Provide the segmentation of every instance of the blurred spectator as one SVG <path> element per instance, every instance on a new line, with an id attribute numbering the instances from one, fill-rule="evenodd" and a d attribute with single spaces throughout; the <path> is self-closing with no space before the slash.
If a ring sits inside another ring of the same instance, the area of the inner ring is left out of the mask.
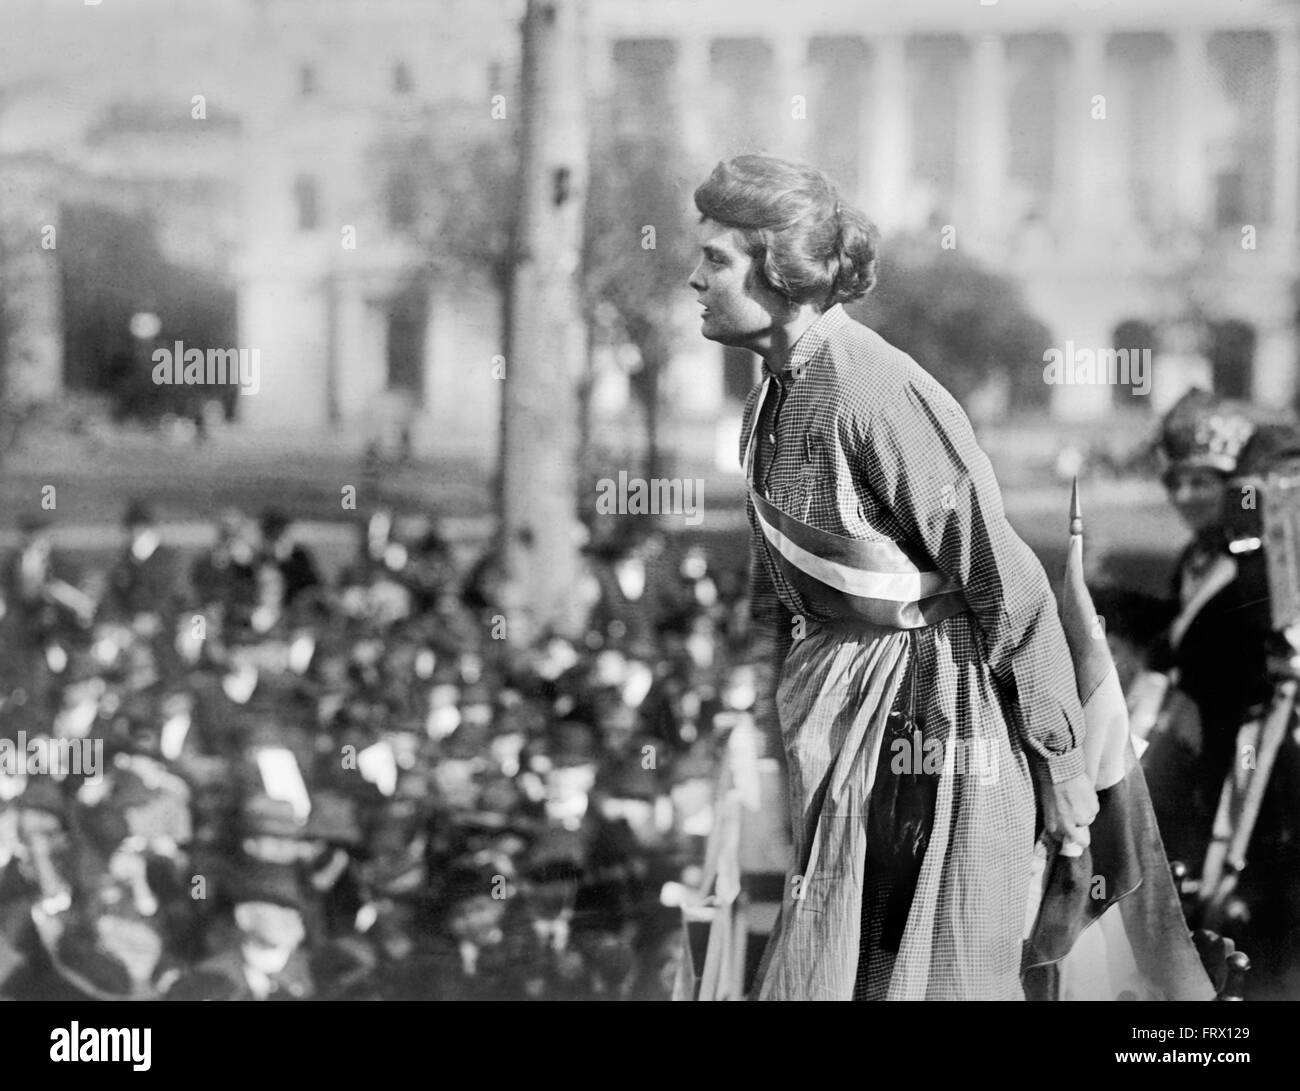
<path id="1" fill-rule="evenodd" d="M 195 606 L 211 614 L 225 613 L 227 621 L 234 629 L 246 624 L 257 600 L 257 557 L 260 546 L 256 526 L 238 509 L 228 509 L 219 517 L 217 539 L 211 551 L 197 559 L 191 569 L 191 581 L 195 595 Z"/>
<path id="2" fill-rule="evenodd" d="M 280 509 L 270 508 L 263 513 L 260 524 L 265 561 L 277 569 L 282 580 L 282 602 L 287 607 L 292 606 L 300 593 L 309 588 L 319 585 L 320 579 L 315 561 L 305 546 L 294 541 L 289 533 L 292 522 Z"/>
<path id="3" fill-rule="evenodd" d="M 134 500 L 128 506 L 123 519 L 129 541 L 109 572 L 108 586 L 101 612 L 102 616 L 145 627 L 146 635 L 153 635 L 165 627 L 172 632 L 179 609 L 182 590 L 177 560 L 172 550 L 162 545 L 160 532 L 153 510 L 144 501 Z"/>
<path id="4" fill-rule="evenodd" d="M 718 588 L 740 586 L 697 546 L 680 558 L 662 534 L 620 545 L 599 562 L 605 597 L 591 633 L 578 643 L 549 637 L 507 656 L 478 612 L 492 607 L 492 554 L 467 574 L 435 527 L 404 535 L 394 510 L 377 510 L 363 528 L 357 560 L 328 583 L 274 511 L 257 527 L 237 511 L 222 513 L 215 545 L 191 566 L 191 585 L 174 582 L 174 563 L 147 508 L 132 505 L 130 546 L 112 563 L 93 627 L 64 618 L 58 671 L 48 670 L 49 708 L 39 709 L 11 685 L 0 699 L 4 728 L 103 743 L 104 777 L 0 776 L 0 995 L 18 998 L 667 998 L 680 931 L 677 910 L 659 903 L 660 889 L 697 863 L 711 811 L 713 737 L 749 688 L 731 605 Z M 6 652 L 31 646 L 23 627 L 47 614 L 38 588 L 51 577 L 47 534 L 35 525 L 7 568 L 7 600 L 24 604 L 3 626 Z"/>

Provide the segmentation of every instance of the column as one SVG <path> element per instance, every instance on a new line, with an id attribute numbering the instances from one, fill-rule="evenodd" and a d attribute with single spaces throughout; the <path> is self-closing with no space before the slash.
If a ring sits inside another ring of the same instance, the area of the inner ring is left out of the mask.
<path id="1" fill-rule="evenodd" d="M 1260 404 L 1282 406 L 1291 405 L 1296 392 L 1296 378 L 1298 358 L 1296 330 L 1288 309 L 1284 306 L 1281 313 L 1272 321 L 1258 328 L 1253 373 L 1251 397 Z"/>
<path id="2" fill-rule="evenodd" d="M 889 36 L 873 39 L 869 103 L 862 115 L 866 131 L 861 142 L 863 161 L 859 176 L 864 179 L 869 197 L 867 213 L 885 233 L 904 226 L 906 207 L 906 189 L 911 167 L 910 128 L 908 116 L 907 73 L 904 36 Z"/>
<path id="3" fill-rule="evenodd" d="M 686 35 L 676 41 L 676 82 L 678 98 L 678 115 L 684 149 L 689 163 L 699 167 L 716 158 L 712 142 L 712 119 L 709 113 L 709 104 L 711 100 L 710 79 L 711 60 L 709 38 L 698 35 Z"/>
<path id="4" fill-rule="evenodd" d="M 327 427 L 328 412 L 324 364 L 328 350 L 328 318 L 325 295 L 318 282 L 297 275 L 294 266 L 271 265 L 246 257 L 238 274 L 239 347 L 259 350 L 261 388 L 256 395 L 237 397 L 236 412 L 242 431 L 281 436 L 293 431 L 312 432 Z"/>
<path id="5" fill-rule="evenodd" d="M 810 73 L 807 65 L 808 38 L 791 32 L 769 41 L 774 63 L 774 82 L 778 96 L 777 103 L 779 124 L 773 126 L 773 130 L 781 135 L 787 156 L 803 159 L 807 156 L 812 145 L 811 128 L 815 123 L 811 112 L 815 110 L 830 108 L 827 102 L 813 100 Z"/>
<path id="6" fill-rule="evenodd" d="M 1097 30 L 1076 31 L 1070 38 L 1071 59 L 1069 87 L 1063 103 L 1065 139 L 1060 143 L 1065 164 L 1058 177 L 1069 180 L 1066 187 L 1071 196 L 1066 226 L 1072 244 L 1078 245 L 1096 241 L 1092 230 L 1098 221 L 1105 195 L 1107 140 L 1101 127 L 1114 123 L 1109 120 L 1114 97 L 1107 85 L 1104 35 Z M 1094 95 L 1106 95 L 1108 120 L 1095 120 L 1092 115 Z"/>
<path id="7" fill-rule="evenodd" d="M 1273 223 L 1279 252 L 1290 258 L 1295 253 L 1298 207 L 1300 200 L 1300 26 L 1290 25 L 1279 29 L 1275 34 L 1276 54 L 1277 93 L 1274 106 L 1274 136 Z"/>
<path id="8" fill-rule="evenodd" d="M 973 198 L 974 225 L 981 250 L 990 255 L 998 251 L 1004 241 L 1004 211 L 1007 185 L 1008 121 L 1007 115 L 1008 77 L 1004 37 L 988 34 L 974 40 L 971 59 L 972 99 L 973 107 L 968 148 Z"/>
<path id="9" fill-rule="evenodd" d="M 1176 150 L 1175 168 L 1172 172 L 1175 187 L 1174 198 L 1177 218 L 1188 227 L 1199 227 L 1207 220 L 1209 187 L 1204 127 L 1207 83 L 1211 77 L 1207 51 L 1208 39 L 1202 28 L 1178 30 L 1173 36 L 1177 87 Z"/>
<path id="10" fill-rule="evenodd" d="M 1062 313 L 1073 315 L 1068 324 L 1062 323 L 1054 332 L 1052 347 L 1065 353 L 1072 341 L 1076 353 L 1083 349 L 1096 353 L 1111 346 L 1115 315 L 1104 303 L 1090 305 L 1084 300 L 1087 290 L 1086 285 L 1080 285 L 1081 290 L 1068 293 Z M 1085 383 L 1077 385 L 1059 384 L 1051 387 L 1050 412 L 1053 419 L 1065 421 L 1105 421 L 1112 411 L 1115 387 L 1102 383 Z M 1044 363 L 1035 363 L 1037 367 L 1045 367 Z"/>

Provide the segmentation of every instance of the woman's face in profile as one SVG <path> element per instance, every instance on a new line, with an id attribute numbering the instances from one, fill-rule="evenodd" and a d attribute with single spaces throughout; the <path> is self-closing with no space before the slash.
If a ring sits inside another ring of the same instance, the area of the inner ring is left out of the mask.
<path id="1" fill-rule="evenodd" d="M 701 332 L 704 337 L 727 345 L 749 347 L 769 333 L 789 304 L 763 285 L 753 266 L 753 261 L 743 248 L 741 232 L 705 218 L 697 228 L 701 259 L 688 280 L 703 308 Z"/>

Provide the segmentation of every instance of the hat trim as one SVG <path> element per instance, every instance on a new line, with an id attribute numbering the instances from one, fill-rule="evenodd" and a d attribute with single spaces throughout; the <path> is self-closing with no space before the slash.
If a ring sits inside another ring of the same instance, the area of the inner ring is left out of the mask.
<path id="1" fill-rule="evenodd" d="M 1230 475 L 1237 467 L 1239 459 L 1226 455 L 1206 454 L 1199 454 L 1171 460 L 1170 468 L 1208 468 L 1217 470 Z"/>

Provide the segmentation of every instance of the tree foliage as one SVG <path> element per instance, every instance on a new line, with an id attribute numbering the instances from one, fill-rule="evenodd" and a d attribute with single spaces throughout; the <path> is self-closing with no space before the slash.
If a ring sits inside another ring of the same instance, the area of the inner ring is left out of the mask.
<path id="1" fill-rule="evenodd" d="M 658 473 L 660 408 L 662 376 L 683 335 L 682 309 L 692 257 L 690 199 L 693 182 L 683 175 L 681 151 L 670 134 L 621 131 L 609 125 L 598 125 L 593 134 L 584 246 L 584 293 L 590 325 L 600 331 L 602 314 L 618 316 L 605 336 L 625 339 L 637 348 L 642 365 L 632 376 L 632 390 L 645 412 L 647 425 L 647 475 Z"/>
<path id="2" fill-rule="evenodd" d="M 919 362 L 961 402 L 997 372 L 1005 372 L 1011 381 L 1011 396 L 1015 405 L 1042 404 L 1049 393 L 1042 379 L 1043 353 L 1051 344 L 1050 330 L 1030 312 L 1015 282 L 954 250 L 939 250 L 932 241 L 901 237 L 886 241 L 877 287 L 867 298 L 849 308 L 851 313 Z"/>

